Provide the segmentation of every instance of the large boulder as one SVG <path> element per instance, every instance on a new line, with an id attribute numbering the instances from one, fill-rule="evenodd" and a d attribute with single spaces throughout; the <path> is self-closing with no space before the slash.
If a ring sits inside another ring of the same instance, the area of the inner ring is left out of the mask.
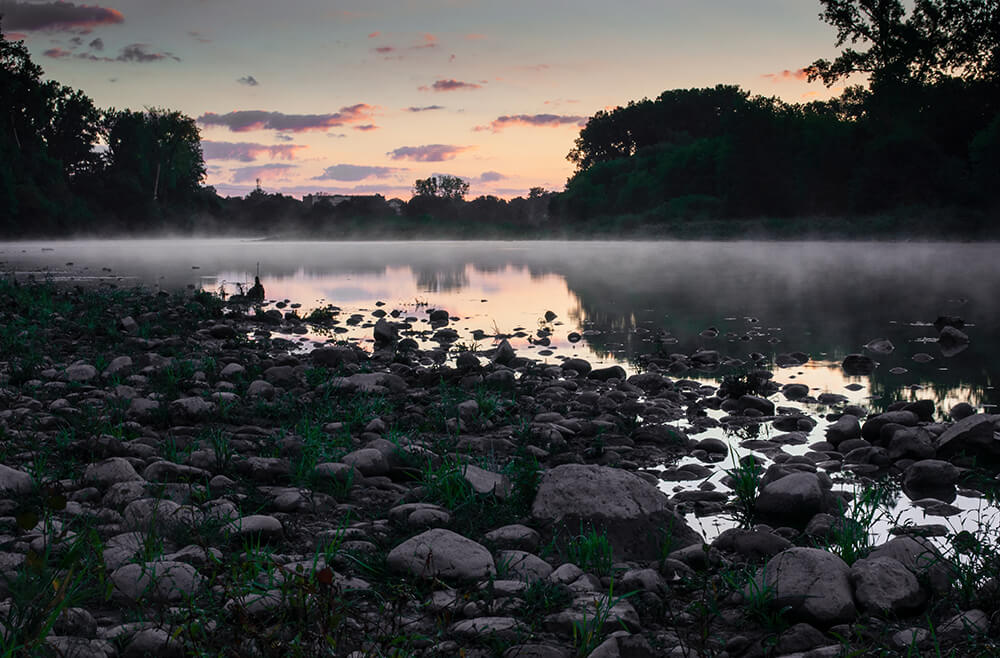
<path id="1" fill-rule="evenodd" d="M 424 532 L 403 542 L 390 551 L 387 557 L 387 564 L 391 570 L 424 579 L 438 578 L 463 582 L 475 582 L 496 575 L 496 568 L 493 558 L 489 551 L 479 543 L 446 529 L 436 528 Z"/>
<path id="2" fill-rule="evenodd" d="M 915 575 L 896 559 L 889 557 L 878 557 L 859 560 L 850 568 L 849 577 L 855 589 L 855 597 L 861 608 L 872 613 L 895 617 L 920 607 L 926 600 L 926 596 Z"/>
<path id="3" fill-rule="evenodd" d="M 698 543 L 702 540 L 669 505 L 667 497 L 652 484 L 629 471 L 596 465 L 565 464 L 544 472 L 532 508 L 532 517 L 548 535 L 564 543 L 582 531 L 606 533 L 617 559 L 657 559 L 666 541 L 675 549 Z"/>
<path id="4" fill-rule="evenodd" d="M 761 518 L 771 522 L 803 528 L 814 515 L 826 511 L 830 506 L 831 499 L 830 488 L 824 480 L 814 473 L 808 472 L 793 472 L 769 483 L 760 491 L 756 505 L 756 512 Z"/>
<path id="5" fill-rule="evenodd" d="M 791 618 L 823 627 L 853 621 L 857 613 L 853 598 L 849 576 L 850 568 L 840 557 L 819 549 L 796 547 L 782 552 L 767 562 L 746 589 L 745 596 L 768 596 L 768 605 L 775 610 L 787 609 Z"/>
<path id="6" fill-rule="evenodd" d="M 975 414 L 963 418 L 946 429 L 937 439 L 937 449 L 939 454 L 950 455 L 962 450 L 974 450 L 995 444 L 994 434 L 996 417 L 988 414 Z"/>

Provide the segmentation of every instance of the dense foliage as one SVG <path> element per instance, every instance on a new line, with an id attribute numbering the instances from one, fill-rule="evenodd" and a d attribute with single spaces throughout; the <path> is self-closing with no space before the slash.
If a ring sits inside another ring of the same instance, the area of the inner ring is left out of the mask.
<path id="1" fill-rule="evenodd" d="M 175 111 L 157 109 L 100 111 L 83 92 L 42 78 L 42 69 L 32 61 L 23 41 L 7 41 L 0 32 L 0 232 L 4 235 L 80 233 L 95 230 L 130 230 L 156 228 L 155 221 L 182 217 L 205 204 L 201 200 L 212 197 L 201 186 L 205 173 L 198 130 L 194 120 Z"/>
<path id="2" fill-rule="evenodd" d="M 997 204 L 996 187 L 1000 180 L 1000 3 L 995 0 L 928 0 L 917 2 L 909 13 L 900 0 L 822 0 L 822 18 L 837 28 L 837 45 L 851 44 L 834 61 L 818 60 L 807 69 L 808 76 L 832 84 L 854 74 L 868 74 L 868 86 L 851 85 L 835 100 L 797 104 L 753 95 L 734 86 L 666 91 L 654 100 L 646 99 L 594 115 L 582 130 L 568 159 L 578 166 L 560 203 L 566 214 L 577 217 L 641 214 L 652 220 L 680 217 L 786 217 L 794 215 L 861 215 L 916 208 L 969 209 L 982 221 Z"/>

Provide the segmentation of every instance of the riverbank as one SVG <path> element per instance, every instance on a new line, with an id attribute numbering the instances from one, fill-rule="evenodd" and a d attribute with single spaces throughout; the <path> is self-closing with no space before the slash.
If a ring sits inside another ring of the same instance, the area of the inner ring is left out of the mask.
<path id="1" fill-rule="evenodd" d="M 0 476 L 0 629 L 10 647 L 91 655 L 325 655 L 690 656 L 836 655 L 854 653 L 994 655 L 998 606 L 996 534 L 986 516 L 979 532 L 953 533 L 946 525 L 900 526 L 892 540 L 875 547 L 866 525 L 895 486 L 939 514 L 957 492 L 990 501 L 996 481 L 996 418 L 962 406 L 942 412 L 932 403 L 895 404 L 880 415 L 773 380 L 782 373 L 768 364 L 725 362 L 710 351 L 643 358 L 644 372 L 630 377 L 617 365 L 595 370 L 583 358 L 545 365 L 519 355 L 502 339 L 486 348 L 461 341 L 446 310 L 328 309 L 303 320 L 290 306 L 254 313 L 246 304 L 199 291 L 163 292 L 0 282 L 2 388 Z M 740 447 L 768 456 L 764 465 L 741 460 L 719 439 L 694 439 L 704 428 L 721 426 L 744 438 Z M 370 327 L 370 351 L 336 341 L 338 325 L 352 315 Z M 731 518 L 733 527 L 706 544 L 689 522 L 690 515 Z M 817 423 L 830 423 L 827 440 L 794 457 L 783 451 Z M 851 472 L 858 492 L 853 501 L 832 485 L 839 472 Z M 701 371 L 729 374 L 718 388 L 688 378 Z M 662 484 L 699 482 L 706 486 L 663 495 Z M 718 469 L 729 469 L 728 492 L 707 481 Z M 324 331 L 332 338 L 322 346 L 297 337 Z"/>

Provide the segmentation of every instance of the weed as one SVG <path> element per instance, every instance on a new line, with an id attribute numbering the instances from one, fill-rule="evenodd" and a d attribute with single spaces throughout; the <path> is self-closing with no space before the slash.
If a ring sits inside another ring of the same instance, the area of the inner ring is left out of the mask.
<path id="1" fill-rule="evenodd" d="M 752 454 L 737 461 L 735 453 L 733 454 L 734 464 L 733 468 L 725 471 L 731 480 L 730 486 L 735 496 L 733 511 L 734 520 L 742 527 L 752 527 L 756 520 L 756 506 L 764 468 Z"/>
<path id="2" fill-rule="evenodd" d="M 570 539 L 566 547 L 568 560 L 585 571 L 601 576 L 606 576 L 612 574 L 613 554 L 611 543 L 605 532 L 598 533 L 592 526 L 585 530 L 581 524 L 579 535 Z"/>
<path id="3" fill-rule="evenodd" d="M 600 595 L 593 598 L 594 612 L 592 616 L 584 612 L 581 620 L 573 622 L 573 642 L 579 656 L 588 656 L 599 645 L 604 641 L 605 629 L 612 611 L 617 604 L 636 593 L 632 592 L 616 597 L 614 595 L 614 583 L 612 579 L 607 596 Z M 618 620 L 624 631 L 629 631 L 624 623 Z"/>
<path id="4" fill-rule="evenodd" d="M 860 491 L 856 491 L 851 503 L 846 505 L 838 498 L 838 511 L 827 535 L 822 541 L 822 548 L 839 556 L 849 565 L 867 556 L 874 546 L 873 526 L 879 521 L 887 519 L 893 499 L 893 491 L 882 483 L 874 483 L 863 487 Z"/>

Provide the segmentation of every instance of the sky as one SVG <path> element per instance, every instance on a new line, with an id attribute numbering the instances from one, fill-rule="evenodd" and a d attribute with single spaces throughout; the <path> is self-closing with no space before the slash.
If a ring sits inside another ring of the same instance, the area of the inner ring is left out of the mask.
<path id="1" fill-rule="evenodd" d="M 612 4 L 595 0 L 197 0 L 99 0 L 98 4 L 0 0 L 6 38 L 23 40 L 48 77 L 85 91 L 100 108 L 171 108 L 198 119 L 210 184 L 224 195 L 244 195 L 259 182 L 264 190 L 299 196 L 312 193 L 373 194 L 409 199 L 415 179 L 450 174 L 470 182 L 472 195 L 521 196 L 534 186 L 559 191 L 574 170 L 566 158 L 581 127 L 592 114 L 671 89 L 736 84 L 754 93 L 796 101 L 828 98 L 840 91 L 805 81 L 802 69 L 817 58 L 835 56 L 833 29 L 819 20 L 819 3 L 813 0 L 620 0 Z"/>

